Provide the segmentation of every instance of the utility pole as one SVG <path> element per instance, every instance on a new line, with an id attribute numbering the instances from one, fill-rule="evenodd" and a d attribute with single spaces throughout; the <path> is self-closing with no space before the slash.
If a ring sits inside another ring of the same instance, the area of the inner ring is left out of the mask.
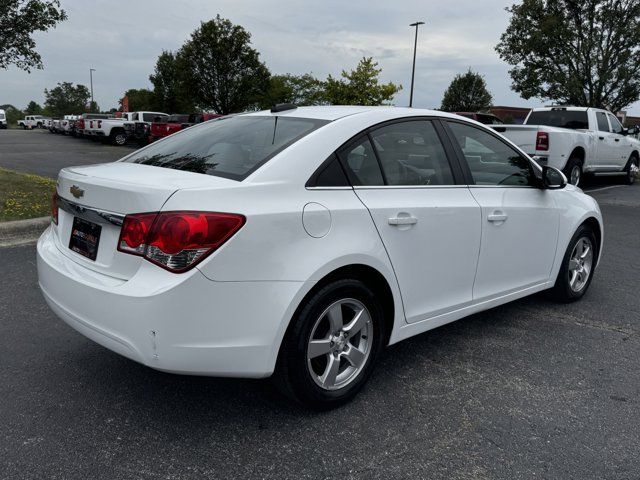
<path id="1" fill-rule="evenodd" d="M 92 74 L 92 73 L 97 70 L 90 68 L 90 80 L 91 98 L 91 102 L 89 110 L 90 112 L 93 107 L 94 103 L 93 85 Z"/>
<path id="2" fill-rule="evenodd" d="M 413 59 L 412 74 L 411 81 L 410 96 L 409 107 L 412 107 L 413 94 L 414 86 L 415 68 L 416 58 L 417 43 L 418 33 L 418 27 L 426 23 L 422 21 L 421 21 L 410 24 L 411 27 L 415 27 L 415 37 L 414 48 Z"/>

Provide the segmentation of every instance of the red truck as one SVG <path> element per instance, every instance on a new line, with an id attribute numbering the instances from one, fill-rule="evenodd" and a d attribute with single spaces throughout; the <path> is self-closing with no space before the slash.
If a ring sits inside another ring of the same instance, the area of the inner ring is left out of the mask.
<path id="1" fill-rule="evenodd" d="M 159 122 L 152 122 L 149 137 L 149 143 L 163 138 L 195 124 L 204 122 L 216 118 L 220 117 L 223 115 L 210 113 L 201 113 L 197 114 L 177 114 L 171 115 Z"/>

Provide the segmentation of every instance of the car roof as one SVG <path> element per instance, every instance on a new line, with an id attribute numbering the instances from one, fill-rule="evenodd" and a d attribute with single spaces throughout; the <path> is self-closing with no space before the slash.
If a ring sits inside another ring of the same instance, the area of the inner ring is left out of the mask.
<path id="1" fill-rule="evenodd" d="M 440 111 L 425 109 L 389 106 L 346 106 L 332 105 L 330 106 L 320 106 L 298 107 L 294 109 L 281 111 L 273 113 L 269 110 L 254 112 L 243 114 L 243 116 L 275 116 L 297 118 L 305 118 L 332 121 L 349 116 L 364 114 L 374 114 L 379 113 L 386 116 L 390 113 L 397 114 L 398 117 L 407 116 L 438 116 L 452 118 L 456 118 L 456 115 Z"/>

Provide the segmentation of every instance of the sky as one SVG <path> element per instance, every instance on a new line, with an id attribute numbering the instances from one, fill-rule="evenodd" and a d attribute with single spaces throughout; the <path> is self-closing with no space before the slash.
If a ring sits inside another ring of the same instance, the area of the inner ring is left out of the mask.
<path id="1" fill-rule="evenodd" d="M 381 80 L 402 84 L 403 90 L 393 99 L 396 105 L 408 105 L 415 29 L 408 25 L 418 20 L 426 22 L 419 30 L 413 106 L 427 108 L 439 108 L 445 90 L 455 75 L 470 68 L 484 76 L 495 105 L 535 107 L 545 103 L 537 99 L 525 100 L 510 89 L 509 66 L 500 59 L 494 48 L 510 20 L 505 8 L 515 2 L 502 0 L 347 0 L 268 0 L 60 0 L 69 18 L 51 31 L 36 34 L 37 50 L 42 56 L 45 68 L 28 74 L 13 67 L 0 71 L 0 104 L 11 104 L 24 109 L 30 100 L 44 104 L 44 90 L 64 81 L 89 85 L 89 68 L 95 68 L 93 76 L 94 97 L 103 110 L 117 107 L 118 100 L 128 88 L 151 88 L 149 78 L 158 56 L 164 50 L 177 51 L 201 22 L 214 18 L 218 14 L 247 29 L 252 35 L 252 44 L 272 73 L 313 74 L 322 79 L 354 68 L 363 56 L 372 56 L 382 69 Z M 640 114 L 640 102 L 628 109 L 631 114 Z"/>

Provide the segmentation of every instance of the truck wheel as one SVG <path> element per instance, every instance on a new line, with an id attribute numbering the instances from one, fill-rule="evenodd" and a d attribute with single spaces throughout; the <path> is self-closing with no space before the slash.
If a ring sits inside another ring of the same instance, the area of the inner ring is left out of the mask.
<path id="1" fill-rule="evenodd" d="M 571 158 L 567 163 L 563 172 L 567 178 L 569 183 L 575 186 L 580 186 L 582 179 L 583 175 L 582 166 L 582 161 L 578 158 Z"/>
<path id="2" fill-rule="evenodd" d="M 110 135 L 111 143 L 118 146 L 122 146 L 125 145 L 127 139 L 126 135 L 124 131 L 115 131 L 117 132 L 112 132 Z"/>
<path id="3" fill-rule="evenodd" d="M 626 180 L 626 184 L 630 185 L 634 184 L 639 171 L 639 162 L 638 158 L 634 153 L 630 159 L 627 165 L 626 172 L 627 173 Z"/>

